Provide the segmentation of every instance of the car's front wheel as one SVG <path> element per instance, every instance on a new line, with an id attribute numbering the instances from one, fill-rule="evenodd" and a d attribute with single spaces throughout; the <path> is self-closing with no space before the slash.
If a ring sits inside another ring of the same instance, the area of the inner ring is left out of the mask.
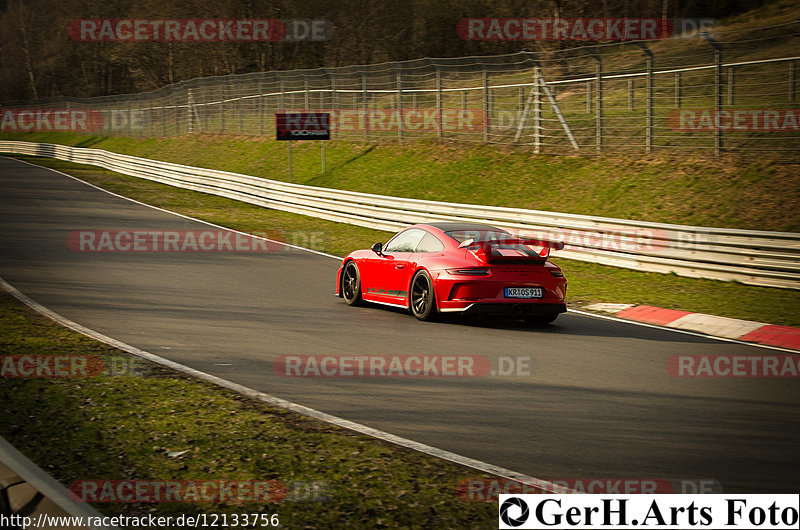
<path id="1" fill-rule="evenodd" d="M 424 270 L 417 273 L 412 281 L 412 285 L 410 295 L 410 308 L 413 315 L 418 319 L 424 321 L 431 321 L 437 316 L 435 297 L 433 287 L 433 283 L 428 273 Z"/>
<path id="2" fill-rule="evenodd" d="M 357 265 L 352 261 L 348 261 L 342 273 L 341 288 L 342 295 L 347 304 L 352 306 L 359 305 L 362 301 L 360 275 Z"/>
<path id="3" fill-rule="evenodd" d="M 543 314 L 531 315 L 524 317 L 525 323 L 529 325 L 536 326 L 546 325 L 551 323 L 555 321 L 558 316 L 558 313 L 545 313 Z"/>

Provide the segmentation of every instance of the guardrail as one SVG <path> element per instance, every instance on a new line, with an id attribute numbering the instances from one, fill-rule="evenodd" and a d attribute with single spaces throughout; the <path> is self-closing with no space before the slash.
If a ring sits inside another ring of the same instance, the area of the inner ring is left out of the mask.
<path id="1" fill-rule="evenodd" d="M 24 517 L 31 520 L 33 524 L 27 528 L 36 526 L 54 528 L 57 520 L 63 525 L 59 528 L 98 530 L 119 530 L 119 527 L 110 524 L 110 518 L 105 517 L 88 504 L 74 501 L 65 487 L 42 470 L 4 439 L 0 436 L 0 514 L 2 521 L 0 528 L 23 529 L 22 523 L 18 524 L 19 518 Z M 84 525 L 77 525 L 76 518 L 84 521 Z M 50 525 L 44 522 L 49 521 Z"/>
<path id="2" fill-rule="evenodd" d="M 95 149 L 16 141 L 0 141 L 0 152 L 40 156 L 96 166 L 124 174 L 178 187 L 225 197 L 269 208 L 386 231 L 394 231 L 413 223 L 441 221 L 463 221 L 487 223 L 526 235 L 563 239 L 566 243 L 565 250 L 552 252 L 554 256 L 643 271 L 676 274 L 682 276 L 740 282 L 753 285 L 800 289 L 800 233 L 761 231 L 675 225 L 514 208 L 496 207 L 401 198 L 294 184 L 223 171 L 199 168 L 152 160 Z"/>

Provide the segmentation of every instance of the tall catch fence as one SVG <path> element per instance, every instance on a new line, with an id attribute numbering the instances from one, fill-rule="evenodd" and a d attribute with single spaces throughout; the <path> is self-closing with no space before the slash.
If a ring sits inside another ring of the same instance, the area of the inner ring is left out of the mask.
<path id="1" fill-rule="evenodd" d="M 122 136 L 162 137 L 198 133 L 275 136 L 273 115 L 278 112 L 319 111 L 332 113 L 332 139 L 352 141 L 402 141 L 421 138 L 527 147 L 534 152 L 559 154 L 636 153 L 708 154 L 769 152 L 774 157 L 795 158 L 800 151 L 800 103 L 797 78 L 800 59 L 800 22 L 762 28 L 691 35 L 659 41 L 626 42 L 543 52 L 526 51 L 505 55 L 423 59 L 369 65 L 268 72 L 192 79 L 144 93 L 82 99 L 61 97 L 3 104 L 2 131 L 67 130 Z"/>

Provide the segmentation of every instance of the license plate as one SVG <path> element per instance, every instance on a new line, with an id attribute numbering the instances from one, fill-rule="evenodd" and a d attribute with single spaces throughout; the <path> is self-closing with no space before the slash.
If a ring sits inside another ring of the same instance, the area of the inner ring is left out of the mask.
<path id="1" fill-rule="evenodd" d="M 542 298 L 543 294 L 542 288 L 514 287 L 506 287 L 505 290 L 505 298 Z"/>

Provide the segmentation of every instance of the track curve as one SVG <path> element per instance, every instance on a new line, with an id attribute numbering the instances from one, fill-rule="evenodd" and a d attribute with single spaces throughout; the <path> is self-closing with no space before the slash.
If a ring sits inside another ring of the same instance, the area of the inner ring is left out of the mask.
<path id="1" fill-rule="evenodd" d="M 800 464 L 796 456 L 800 428 L 800 379 L 681 379 L 670 376 L 664 367 L 668 358 L 678 354 L 760 354 L 766 351 L 756 347 L 574 314 L 565 314 L 549 329 L 529 329 L 511 320 L 478 327 L 451 322 L 424 324 L 404 313 L 378 307 L 351 308 L 332 295 L 337 260 L 300 250 L 262 253 L 76 253 L 67 248 L 67 236 L 73 230 L 203 230 L 208 225 L 115 196 L 57 172 L 0 157 L 0 275 L 29 297 L 74 321 L 136 347 L 254 389 L 430 445 L 544 479 L 601 478 L 715 479 L 725 491 L 794 492 Z M 495 362 L 500 355 L 531 356 L 531 372 L 528 376 L 463 378 L 285 378 L 273 372 L 273 360 L 288 355 L 482 355 Z"/>

